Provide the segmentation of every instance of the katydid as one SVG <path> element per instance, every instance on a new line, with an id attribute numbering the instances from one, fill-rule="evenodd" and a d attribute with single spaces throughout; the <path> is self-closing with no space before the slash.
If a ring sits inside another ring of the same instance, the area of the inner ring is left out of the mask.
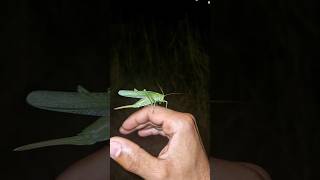
<path id="1" fill-rule="evenodd" d="M 27 97 L 27 102 L 31 105 L 38 108 L 47 110 L 63 112 L 86 115 L 97 116 L 101 116 L 100 118 L 77 134 L 77 135 L 69 137 L 56 139 L 25 145 L 18 148 L 14 149 L 14 151 L 20 151 L 33 149 L 42 147 L 60 145 L 89 145 L 93 144 L 97 142 L 105 141 L 109 139 L 109 104 L 110 98 L 109 100 L 110 90 L 106 93 L 92 93 L 80 86 L 78 86 L 78 92 L 47 91 L 34 91 L 30 93 Z"/>
<path id="2" fill-rule="evenodd" d="M 160 89 L 162 93 L 152 92 L 154 91 L 148 91 L 145 89 L 141 91 L 140 91 L 136 89 L 132 90 L 119 90 L 118 93 L 121 96 L 140 99 L 135 103 L 131 105 L 127 105 L 114 108 L 115 110 L 127 108 L 138 108 L 143 107 L 149 105 L 154 105 L 157 103 L 165 103 L 166 109 L 168 105 L 168 103 L 164 98 L 168 95 L 175 94 L 179 94 L 181 93 L 176 93 L 164 94 L 164 93 L 160 87 Z"/>

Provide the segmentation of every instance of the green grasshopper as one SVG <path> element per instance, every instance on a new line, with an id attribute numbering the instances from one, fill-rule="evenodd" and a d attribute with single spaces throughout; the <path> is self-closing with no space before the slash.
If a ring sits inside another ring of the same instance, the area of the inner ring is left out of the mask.
<path id="1" fill-rule="evenodd" d="M 38 108 L 47 110 L 70 113 L 95 116 L 100 116 L 96 121 L 81 131 L 81 132 L 74 136 L 63 138 L 44 141 L 30 144 L 19 147 L 13 150 L 16 151 L 21 151 L 33 149 L 43 147 L 59 145 L 89 145 L 94 144 L 98 142 L 105 141 L 109 139 L 109 117 L 110 113 L 109 111 L 110 93 L 109 89 L 107 93 L 92 93 L 80 86 L 78 86 L 77 92 L 48 91 L 34 91 L 30 93 L 27 97 L 27 102 L 31 105 Z"/>
<path id="2" fill-rule="evenodd" d="M 148 91 L 145 89 L 141 91 L 137 90 L 138 89 L 130 90 L 119 90 L 118 93 L 121 96 L 132 98 L 136 98 L 140 99 L 135 103 L 131 105 L 127 105 L 114 108 L 115 110 L 127 108 L 138 108 L 143 107 L 149 105 L 154 105 L 157 103 L 165 103 L 166 109 L 168 105 L 168 100 L 167 102 L 164 98 L 169 95 L 174 94 L 181 94 L 179 93 L 174 93 L 164 94 L 163 90 L 160 87 L 160 89 L 162 93 L 152 92 L 154 91 Z"/>

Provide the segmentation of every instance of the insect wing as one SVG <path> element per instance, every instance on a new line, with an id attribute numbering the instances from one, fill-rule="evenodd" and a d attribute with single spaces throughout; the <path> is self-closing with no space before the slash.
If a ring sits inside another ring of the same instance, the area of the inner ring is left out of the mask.
<path id="1" fill-rule="evenodd" d="M 109 139 L 109 135 L 110 129 L 109 131 L 110 124 L 109 117 L 100 117 L 100 118 L 81 131 L 82 132 L 77 135 L 91 135 L 95 142 L 105 141 L 105 140 Z"/>
<path id="2" fill-rule="evenodd" d="M 149 92 L 147 91 L 139 91 L 135 89 L 136 90 L 131 91 L 133 90 L 119 90 L 118 94 L 121 96 L 133 98 L 145 98 L 147 93 Z"/>
<path id="3" fill-rule="evenodd" d="M 38 108 L 48 110 L 62 112 L 78 114 L 97 116 L 108 116 L 109 103 L 110 99 L 109 96 L 110 92 L 106 93 L 90 93 L 82 89 L 82 91 L 76 92 L 51 91 L 34 91 L 30 93 L 27 97 L 27 102 L 31 105 Z"/>

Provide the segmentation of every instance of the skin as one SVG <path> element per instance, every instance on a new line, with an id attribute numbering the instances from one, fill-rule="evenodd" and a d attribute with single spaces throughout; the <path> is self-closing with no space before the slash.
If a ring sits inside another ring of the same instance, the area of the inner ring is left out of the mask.
<path id="1" fill-rule="evenodd" d="M 109 147 L 110 146 L 106 146 L 98 151 L 80 160 L 68 168 L 61 174 L 55 179 L 58 180 L 89 180 L 87 179 L 96 180 L 104 180 L 109 179 L 109 170 L 108 170 L 110 166 L 109 161 L 110 159 L 108 151 Z"/>
<path id="2" fill-rule="evenodd" d="M 128 134 L 137 131 L 141 137 L 146 137 L 152 135 L 161 135 L 169 138 L 169 143 L 163 149 L 158 157 L 153 157 L 136 144 L 124 138 L 118 137 L 112 137 L 110 140 L 110 154 L 111 158 L 122 166 L 126 170 L 136 174 L 145 179 L 193 179 L 206 180 L 210 179 L 225 180 L 270 180 L 269 175 L 260 167 L 253 164 L 242 162 L 233 162 L 215 158 L 208 158 L 201 144 L 201 140 L 196 129 L 194 118 L 191 114 L 178 112 L 168 109 L 156 106 L 157 107 L 145 107 L 134 113 L 125 120 L 120 129 L 121 134 Z M 105 154 L 108 154 L 107 147 L 80 161 L 68 169 L 58 177 L 58 180 L 75 180 L 90 179 L 97 180 L 104 179 L 109 179 L 106 173 L 106 158 Z M 102 176 L 97 177 L 91 176 L 99 174 Z"/>

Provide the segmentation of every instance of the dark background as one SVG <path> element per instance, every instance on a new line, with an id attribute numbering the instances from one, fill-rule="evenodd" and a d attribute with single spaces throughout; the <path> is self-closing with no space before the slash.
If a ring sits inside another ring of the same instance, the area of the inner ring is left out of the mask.
<path id="1" fill-rule="evenodd" d="M 107 59 L 108 46 L 107 29 L 108 22 L 107 17 L 107 4 L 103 1 L 89 3 L 58 1 L 11 1 L 1 1 L 1 31 L 0 35 L 1 45 L 0 77 L 1 81 L 1 139 L 1 170 L 0 179 L 23 179 L 38 180 L 53 179 L 66 168 L 76 161 L 97 150 L 106 143 L 102 143 L 92 146 L 66 146 L 54 147 L 22 152 L 12 152 L 16 147 L 38 141 L 74 135 L 96 119 L 95 117 L 90 117 L 45 111 L 31 107 L 25 101 L 27 94 L 34 90 L 45 90 L 76 91 L 77 85 L 82 85 L 89 90 L 105 92 L 109 86 L 108 70 L 109 66 Z"/>
<path id="2" fill-rule="evenodd" d="M 204 45 L 210 57 L 211 75 L 211 99 L 240 101 L 236 103 L 220 104 L 211 104 L 211 155 L 224 159 L 256 163 L 266 169 L 274 179 L 317 179 L 317 159 L 319 150 L 318 113 L 319 103 L 317 75 L 319 71 L 318 61 L 319 37 L 318 2 L 306 1 L 235 1 L 227 0 L 211 2 L 210 8 L 205 1 L 115 1 L 91 1 L 86 3 L 61 1 L 40 2 L 32 1 L 1 1 L 1 60 L 0 64 L 1 92 L 1 141 L 2 179 L 52 179 L 70 164 L 100 147 L 101 143 L 92 147 L 57 147 L 20 153 L 10 152 L 13 148 L 28 143 L 32 140 L 41 140 L 75 133 L 91 122 L 87 117 L 48 112 L 32 108 L 25 103 L 25 97 L 30 91 L 41 89 L 73 91 L 79 83 L 93 91 L 104 91 L 108 85 L 108 52 L 111 45 L 108 25 L 120 23 L 160 23 L 164 30 L 187 16 L 195 29 L 199 29 L 202 34 Z"/>
<path id="3" fill-rule="evenodd" d="M 317 18 L 319 14 L 317 3 L 310 1 L 227 1 L 218 1 L 212 13 L 211 30 L 212 39 L 211 43 L 212 47 L 211 56 L 212 90 L 213 98 L 238 100 L 250 103 L 246 105 L 214 105 L 212 110 L 214 114 L 212 148 L 215 156 L 233 160 L 237 159 L 257 163 L 266 169 L 274 179 L 320 179 L 316 171 L 319 147 L 319 97 L 318 93 L 319 53 L 319 22 Z"/>

